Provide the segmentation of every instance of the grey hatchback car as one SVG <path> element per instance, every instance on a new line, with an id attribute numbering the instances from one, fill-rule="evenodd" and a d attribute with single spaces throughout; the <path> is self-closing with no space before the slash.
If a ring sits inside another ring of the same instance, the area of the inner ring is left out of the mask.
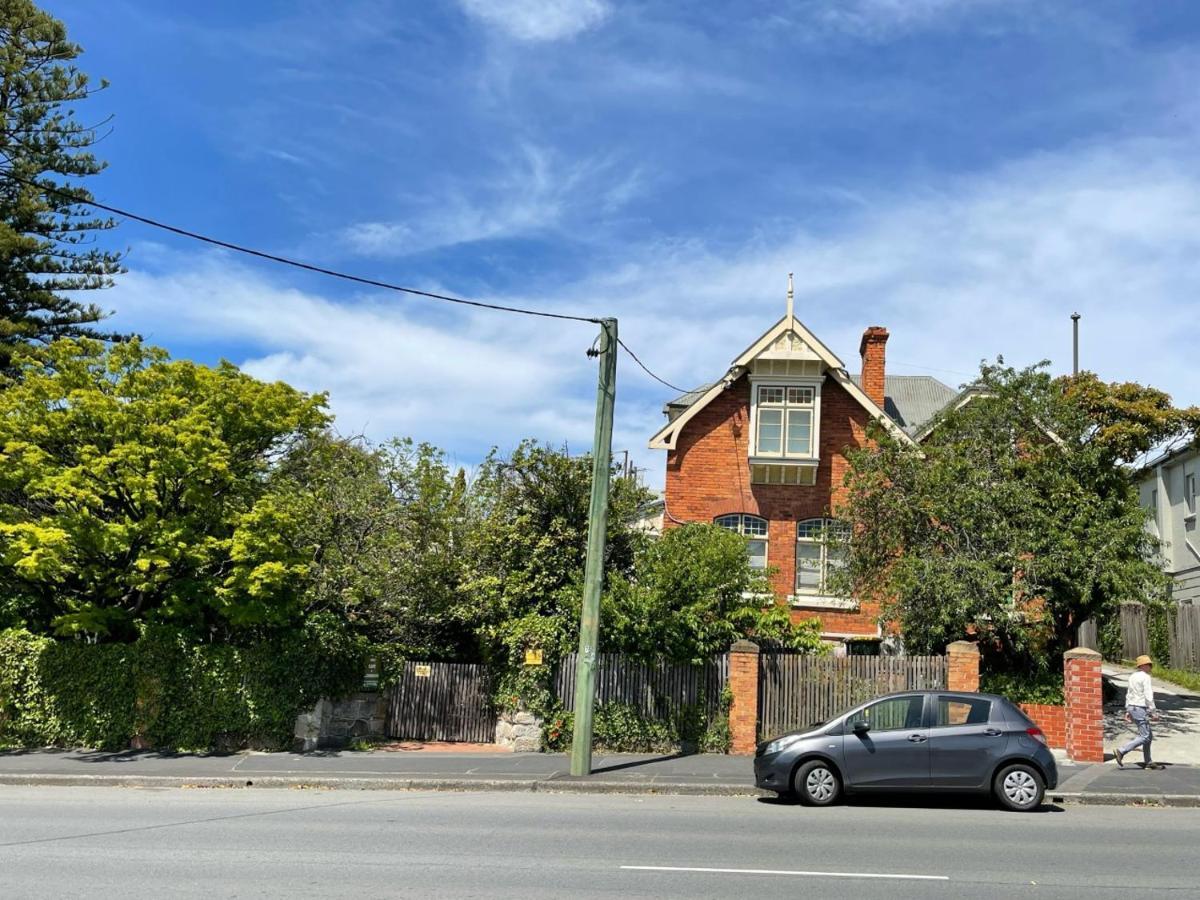
<path id="1" fill-rule="evenodd" d="M 755 785 L 785 795 L 795 795 L 809 805 L 821 806 L 833 803 L 843 793 L 911 791 L 935 791 L 993 793 L 1001 805 L 1016 811 L 1032 811 L 1042 804 L 1045 790 L 1057 787 L 1057 767 L 1041 730 L 1014 703 L 998 695 L 944 691 L 909 691 L 876 698 L 809 730 L 790 733 L 759 744 L 755 757 Z"/>

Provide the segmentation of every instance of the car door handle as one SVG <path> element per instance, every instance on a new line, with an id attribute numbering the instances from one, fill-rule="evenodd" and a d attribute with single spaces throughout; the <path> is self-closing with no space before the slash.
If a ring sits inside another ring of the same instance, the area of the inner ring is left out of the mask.
<path id="1" fill-rule="evenodd" d="M 985 730 L 985 734 L 991 736 L 1001 736 L 1003 733 L 1001 729 L 990 728 Z"/>
<path id="2" fill-rule="evenodd" d="M 908 737 L 908 741 L 916 743 L 921 743 L 927 741 L 927 736 L 920 734 L 913 734 Z"/>

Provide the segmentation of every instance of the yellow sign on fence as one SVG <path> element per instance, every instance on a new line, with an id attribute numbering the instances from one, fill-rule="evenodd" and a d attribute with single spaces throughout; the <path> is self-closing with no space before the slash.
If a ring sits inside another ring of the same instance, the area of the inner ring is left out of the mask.
<path id="1" fill-rule="evenodd" d="M 417 664 L 414 668 L 414 676 L 420 678 L 427 678 L 431 676 L 431 664 Z"/>
<path id="2" fill-rule="evenodd" d="M 525 652 L 525 666 L 537 666 L 543 664 L 543 651 L 540 649 L 527 649 Z"/>

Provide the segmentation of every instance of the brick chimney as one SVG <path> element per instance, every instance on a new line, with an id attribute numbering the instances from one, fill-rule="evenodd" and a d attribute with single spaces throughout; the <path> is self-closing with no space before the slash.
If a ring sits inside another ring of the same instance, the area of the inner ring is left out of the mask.
<path id="1" fill-rule="evenodd" d="M 861 378 L 861 386 L 865 393 L 882 409 L 885 402 L 885 348 L 889 335 L 887 329 L 881 326 L 870 326 L 864 331 L 860 345 L 860 353 L 862 361 Z"/>

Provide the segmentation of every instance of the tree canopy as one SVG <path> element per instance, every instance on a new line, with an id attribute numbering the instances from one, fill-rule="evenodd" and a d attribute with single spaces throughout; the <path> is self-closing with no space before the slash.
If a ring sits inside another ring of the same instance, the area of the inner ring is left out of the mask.
<path id="1" fill-rule="evenodd" d="M 1165 578 L 1156 564 L 1157 544 L 1148 531 L 1128 464 L 1164 441 L 1196 433 L 1200 410 L 1173 408 L 1167 394 L 1135 384 L 1105 384 L 1090 373 L 1055 380 L 1042 365 L 1021 369 L 985 364 L 968 402 L 944 414 L 918 451 L 879 433 L 875 447 L 853 452 L 847 477 L 848 499 L 840 515 L 851 523 L 848 564 L 838 577 L 845 595 L 879 597 L 884 621 L 898 625 L 909 651 L 939 653 L 948 642 L 974 635 L 994 668 L 1038 666 L 1069 646 L 1074 627 L 1087 618 L 1110 616 L 1122 600 L 1157 601 L 1165 595 Z"/>
<path id="2" fill-rule="evenodd" d="M 76 118 L 74 105 L 101 89 L 71 62 L 83 51 L 68 39 L 64 25 L 28 0 L 0 0 L 0 171 L 5 176 L 0 182 L 0 373 L 10 370 L 13 347 L 26 342 L 46 343 L 63 336 L 101 336 L 90 327 L 105 316 L 100 307 L 80 301 L 74 293 L 107 287 L 121 270 L 121 255 L 95 246 L 96 235 L 116 226 L 114 220 L 95 216 L 85 202 L 92 197 L 78 180 L 98 173 L 106 167 L 91 151 L 103 123 L 85 124 Z"/>
<path id="3" fill-rule="evenodd" d="M 64 339 L 43 350 L 19 355 L 19 378 L 0 394 L 0 621 L 59 634 L 128 639 L 140 621 L 172 622 L 210 638 L 214 630 L 283 623 L 295 618 L 298 588 L 311 562 L 288 540 L 294 510 L 267 491 L 270 465 L 297 443 L 325 428 L 324 396 L 307 396 L 281 383 L 267 384 L 248 377 L 226 362 L 212 368 L 185 361 L 169 361 L 165 352 L 134 341 L 106 348 L 97 341 Z"/>

